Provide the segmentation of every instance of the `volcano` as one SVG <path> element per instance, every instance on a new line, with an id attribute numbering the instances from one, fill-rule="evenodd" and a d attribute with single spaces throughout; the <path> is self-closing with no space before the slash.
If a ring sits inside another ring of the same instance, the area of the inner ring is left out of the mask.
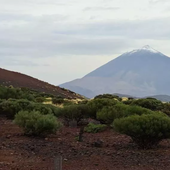
<path id="1" fill-rule="evenodd" d="M 148 44 L 142 48 L 127 52 L 114 59 L 102 66 L 89 73 L 82 78 L 74 80 L 70 82 L 65 83 L 59 86 L 69 89 L 85 96 L 91 98 L 99 94 L 109 93 L 111 94 L 115 93 L 126 94 L 134 96 L 141 97 L 156 95 L 170 95 L 170 58 L 162 53 L 152 48 Z"/>

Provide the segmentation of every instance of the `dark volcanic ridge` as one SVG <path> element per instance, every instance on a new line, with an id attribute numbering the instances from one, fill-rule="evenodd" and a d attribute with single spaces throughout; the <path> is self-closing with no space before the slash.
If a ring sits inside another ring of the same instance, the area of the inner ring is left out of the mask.
<path id="1" fill-rule="evenodd" d="M 48 83 L 37 79 L 27 75 L 16 72 L 11 71 L 0 68 L 0 85 L 8 86 L 12 85 L 14 87 L 24 87 L 41 92 L 48 93 L 46 94 L 51 94 L 56 96 L 60 96 L 66 98 L 74 99 L 78 98 L 80 99 L 84 98 L 82 96 L 75 93 L 69 90 L 56 86 L 52 85 Z"/>

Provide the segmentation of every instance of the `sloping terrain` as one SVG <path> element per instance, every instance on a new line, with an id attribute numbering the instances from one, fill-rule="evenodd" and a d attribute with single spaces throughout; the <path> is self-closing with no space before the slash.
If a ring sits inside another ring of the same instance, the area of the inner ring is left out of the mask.
<path id="1" fill-rule="evenodd" d="M 59 86 L 72 90 L 73 88 L 74 91 L 87 97 L 94 97 L 95 95 L 107 93 L 112 94 L 117 93 L 140 97 L 159 95 L 165 94 L 170 96 L 170 78 L 169 80 L 170 74 L 170 58 L 163 54 L 155 50 L 148 46 L 125 53 L 115 59 L 100 67 L 83 77 L 84 78 L 74 80 L 70 82 L 65 83 Z"/>
<path id="2" fill-rule="evenodd" d="M 170 96 L 168 95 L 154 95 L 156 96 L 151 96 L 149 97 L 154 98 L 161 101 L 166 102 L 170 102 Z"/>
<path id="3" fill-rule="evenodd" d="M 56 86 L 49 84 L 46 82 L 41 81 L 37 79 L 17 72 L 10 71 L 0 68 L 0 85 L 8 86 L 12 85 L 14 87 L 24 87 L 41 92 L 46 92 L 44 93 L 52 94 L 57 96 L 61 96 L 65 98 L 75 99 L 78 98 L 83 98 L 83 97 L 73 92 Z"/>

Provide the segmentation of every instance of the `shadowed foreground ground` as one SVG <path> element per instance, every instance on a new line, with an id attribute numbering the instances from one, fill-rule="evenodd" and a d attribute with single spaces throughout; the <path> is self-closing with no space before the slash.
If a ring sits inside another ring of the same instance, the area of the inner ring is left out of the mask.
<path id="1" fill-rule="evenodd" d="M 146 151 L 138 150 L 136 146 L 132 143 L 131 139 L 126 136 L 118 134 L 109 129 L 105 132 L 100 133 L 96 134 L 92 134 L 84 133 L 84 142 L 81 143 L 76 141 L 76 136 L 80 130 L 76 128 L 64 128 L 59 132 L 55 135 L 50 136 L 47 138 L 39 138 L 27 137 L 23 136 L 22 130 L 15 125 L 10 120 L 6 120 L 6 118 L 0 117 L 0 170 L 54 170 L 54 158 L 58 155 L 62 155 L 63 159 L 63 170 L 131 170 L 166 170 L 170 169 L 170 140 L 166 140 L 161 143 L 157 149 L 149 150 Z M 100 148 L 94 147 L 93 143 L 99 139 L 103 141 L 103 146 Z"/>

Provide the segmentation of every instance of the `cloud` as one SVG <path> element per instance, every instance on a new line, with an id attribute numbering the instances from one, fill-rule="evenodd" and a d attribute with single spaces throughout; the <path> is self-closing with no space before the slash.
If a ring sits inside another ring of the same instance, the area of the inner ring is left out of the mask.
<path id="1" fill-rule="evenodd" d="M 135 48 L 139 48 L 144 45 L 149 44 L 160 51 L 170 55 L 169 47 L 170 39 L 170 14 L 168 10 L 164 11 L 168 6 L 169 1 L 163 0 L 148 1 L 148 0 L 139 1 L 131 0 L 123 1 L 125 0 L 104 0 L 93 0 L 95 1 L 88 0 L 84 1 L 76 0 L 48 0 L 29 0 L 25 1 L 21 0 L 8 0 L 4 1 L 0 0 L 1 4 L 0 9 L 0 53 L 1 65 L 7 66 L 9 68 L 18 68 L 22 67 L 21 71 L 28 69 L 24 72 L 34 74 L 35 71 L 36 75 L 46 79 L 50 76 L 51 72 L 56 72 L 57 76 L 64 81 L 65 78 L 70 79 L 85 75 L 94 68 L 111 59 L 127 51 Z M 50 65 L 50 70 L 44 69 L 44 64 Z M 63 67 L 68 69 L 64 71 L 60 71 Z M 91 62 L 92 64 L 90 68 L 87 65 Z M 86 64 L 87 70 L 82 66 Z M 155 8 L 150 8 L 152 3 Z M 48 75 L 44 73 L 48 71 Z M 39 72 L 42 71 L 43 75 Z M 73 65 L 75 66 L 73 70 Z"/>
<path id="2" fill-rule="evenodd" d="M 151 4 L 164 3 L 169 2 L 169 0 L 149 0 L 150 5 Z"/>
<path id="3" fill-rule="evenodd" d="M 118 10 L 121 8 L 119 7 L 87 7 L 83 9 L 85 10 L 83 11 L 103 11 L 107 10 L 105 11 L 110 10 L 108 11 L 112 10 L 110 11 Z"/>
<path id="4" fill-rule="evenodd" d="M 53 15 L 37 16 L 35 17 L 31 15 L 14 15 L 13 20 L 4 26 L 4 24 L 0 24 L 0 31 L 1 35 L 0 40 L 0 51 L 1 55 L 6 56 L 19 56 L 23 57 L 27 56 L 34 57 L 47 57 L 52 56 L 57 57 L 57 56 L 80 55 L 107 55 L 116 54 L 124 49 L 133 48 L 138 41 L 147 39 L 154 40 L 165 40 L 170 39 L 170 17 L 164 18 L 159 18 L 140 20 L 115 20 L 88 22 L 77 22 L 61 21 L 69 19 L 67 16 L 59 15 Z M 12 17 L 8 15 L 1 15 L 0 13 L 0 18 L 4 17 L 12 19 Z M 6 22 L 9 19 L 5 19 Z"/>
<path id="5" fill-rule="evenodd" d="M 34 67 L 36 67 L 40 65 L 38 64 L 28 60 L 22 60 L 18 59 L 20 60 L 11 58 L 6 58 L 5 60 L 1 60 L 1 65 L 8 66 L 18 66 L 31 67 L 29 66 Z M 47 64 L 46 66 L 48 66 Z"/>

